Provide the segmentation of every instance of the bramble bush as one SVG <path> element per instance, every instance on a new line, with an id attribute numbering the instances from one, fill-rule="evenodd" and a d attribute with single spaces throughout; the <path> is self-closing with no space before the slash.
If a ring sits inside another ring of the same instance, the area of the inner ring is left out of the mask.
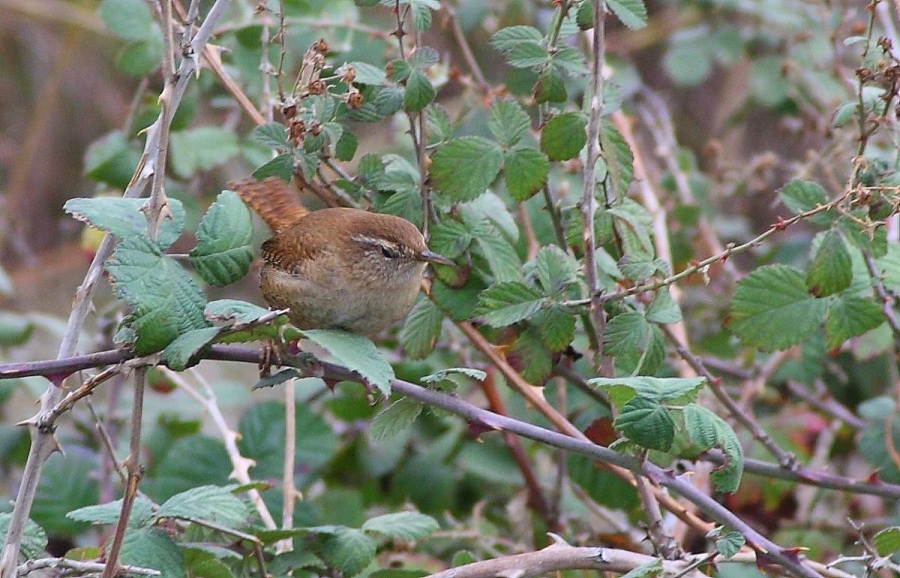
<path id="1" fill-rule="evenodd" d="M 900 267 L 897 16 L 886 3 L 730 2 L 387 0 L 262 2 L 102 0 L 96 11 L 119 48 L 112 67 L 137 90 L 127 120 L 85 150 L 83 172 L 98 194 L 66 201 L 65 212 L 101 235 L 83 237 L 94 256 L 64 327 L 55 361 L 11 362 L 48 327 L 28 312 L 0 311 L 0 403 L 40 394 L 40 411 L 0 428 L 3 478 L 12 500 L 0 515 L 3 578 L 55 567 L 60 572 L 208 577 L 313 575 L 394 577 L 576 574 L 599 570 L 638 576 L 887 576 L 900 570 L 900 420 L 898 382 Z M 339 331 L 298 329 L 231 286 L 252 273 L 262 231 L 228 182 L 249 175 L 298 183 L 310 206 L 351 206 L 408 218 L 455 267 L 436 265 L 406 321 L 373 340 Z M 284 351 L 256 385 L 220 365 L 260 362 L 260 342 L 278 342 Z M 113 294 L 94 296 L 108 282 Z"/>

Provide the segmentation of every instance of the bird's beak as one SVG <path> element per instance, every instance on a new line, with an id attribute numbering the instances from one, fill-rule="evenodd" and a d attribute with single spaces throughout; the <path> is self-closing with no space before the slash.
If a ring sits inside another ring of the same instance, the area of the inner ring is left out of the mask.
<path id="1" fill-rule="evenodd" d="M 455 263 L 451 260 L 439 254 L 433 252 L 429 250 L 424 250 L 420 255 L 420 260 L 428 262 L 433 263 L 441 264 L 449 266 L 455 266 Z"/>

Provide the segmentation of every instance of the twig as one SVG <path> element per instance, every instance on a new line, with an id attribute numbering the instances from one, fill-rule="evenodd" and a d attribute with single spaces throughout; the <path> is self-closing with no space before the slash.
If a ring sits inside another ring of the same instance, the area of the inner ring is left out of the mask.
<path id="1" fill-rule="evenodd" d="M 475 58 L 470 45 L 459 23 L 457 16 L 456 9 L 450 5 L 445 3 L 441 6 L 447 14 L 450 28 L 454 39 L 461 51 L 464 59 L 481 92 L 486 94 L 490 92 L 490 86 L 483 73 L 480 66 Z"/>
<path id="2" fill-rule="evenodd" d="M 680 549 L 672 536 L 668 535 L 665 530 L 658 503 L 653 493 L 648 486 L 647 480 L 640 475 L 636 475 L 635 480 L 637 493 L 641 503 L 643 512 L 648 516 L 647 534 L 657 553 L 667 560 L 673 560 L 681 554 Z M 647 460 L 645 451 L 641 461 Z"/>
<path id="3" fill-rule="evenodd" d="M 877 295 L 882 303 L 882 313 L 893 332 L 896 337 L 900 337 L 900 324 L 893 306 L 893 299 L 888 293 L 884 285 L 882 277 L 878 272 L 876 263 L 871 253 L 867 251 L 863 251 L 866 265 Z"/>
<path id="4" fill-rule="evenodd" d="M 200 373 L 192 369 L 192 374 L 198 381 L 204 389 L 206 396 L 202 395 L 193 387 L 178 373 L 165 368 L 163 371 L 172 382 L 201 404 L 209 414 L 221 435 L 233 469 L 230 477 L 245 485 L 251 483 L 249 468 L 253 465 L 253 461 L 242 456 L 237 445 L 239 434 L 228 426 L 227 422 L 219 407 L 213 390 Z M 264 502 L 258 490 L 250 489 L 247 494 L 267 529 L 277 529 L 277 524 Z M 259 352 L 254 352 L 256 357 L 253 363 L 259 363 Z"/>
<path id="5" fill-rule="evenodd" d="M 883 482 L 873 483 L 822 472 L 811 472 L 803 469 L 789 470 L 776 464 L 750 458 L 744 458 L 744 471 L 749 474 L 775 478 L 816 486 L 821 488 L 880 497 L 895 500 L 900 499 L 900 485 Z M 73 371 L 113 363 L 118 363 L 133 358 L 134 353 L 122 348 L 59 360 L 32 362 L 21 364 L 0 364 L 0 380 L 39 375 L 53 375 L 61 367 Z M 258 364 L 260 360 L 260 351 L 252 349 L 232 346 L 214 345 L 204 359 Z M 337 379 L 349 379 L 347 370 L 320 361 L 325 371 L 324 376 Z M 208 405 L 204 402 L 204 407 L 209 411 L 222 432 L 230 431 L 215 403 Z M 715 452 L 708 452 L 703 459 L 716 464 L 724 463 L 725 457 Z M 225 437 L 226 448 L 236 449 L 235 440 Z M 204 398 L 194 391 L 192 397 L 203 403 Z M 181 377 L 176 372 L 166 373 L 171 377 Z M 242 483 L 249 483 L 249 476 L 246 482 L 235 476 Z M 301 365 L 297 364 L 300 369 L 304 369 Z M 272 530 L 276 527 L 273 521 Z M 239 452 L 234 454 L 240 458 Z M 237 434 L 230 432 L 232 437 Z"/>
<path id="6" fill-rule="evenodd" d="M 654 557 L 621 549 L 590 547 L 575 547 L 559 541 L 539 551 L 509 556 L 468 564 L 432 574 L 428 578 L 492 578 L 498 576 L 514 576 L 518 578 L 529 578 L 537 576 L 551 575 L 566 570 L 582 569 L 622 574 L 654 561 Z M 676 574 L 687 566 L 688 562 L 661 561 L 662 575 L 669 576 Z M 704 574 L 696 570 L 686 575 L 694 578 L 704 578 Z"/>
<path id="7" fill-rule="evenodd" d="M 605 57 L 605 22 L 606 6 L 604 0 L 593 0 L 593 31 L 594 35 L 592 44 L 590 104 L 589 119 L 587 130 L 587 149 L 583 177 L 583 190 L 579 206 L 582 216 L 582 234 L 584 246 L 584 270 L 590 296 L 589 300 L 592 329 L 598 347 L 594 349 L 595 361 L 600 368 L 600 374 L 607 377 L 612 377 L 614 373 L 612 360 L 602 352 L 603 337 L 605 330 L 606 317 L 601 298 L 601 288 L 595 261 L 596 243 L 594 221 L 598 206 L 595 194 L 596 182 L 596 164 L 601 155 L 599 138 L 603 111 L 603 65 Z"/>
<path id="8" fill-rule="evenodd" d="M 751 435 L 765 447 L 779 462 L 783 467 L 790 469 L 797 467 L 796 456 L 782 449 L 755 420 L 740 407 L 722 387 L 720 379 L 711 374 L 699 358 L 692 354 L 684 344 L 680 342 L 668 326 L 660 325 L 661 330 L 675 347 L 678 354 L 684 360 L 700 375 L 706 378 L 712 391 L 716 397 L 736 420 L 749 431 Z"/>
<path id="9" fill-rule="evenodd" d="M 559 521 L 553 518 L 548 502 L 519 439 L 509 432 L 503 432 L 503 438 L 525 480 L 528 491 L 528 504 L 544 521 L 552 531 L 560 530 Z M 487 399 L 491 410 L 501 415 L 508 415 L 504 404 L 494 385 L 492 379 L 478 382 Z"/>
<path id="10" fill-rule="evenodd" d="M 140 443 L 143 412 L 143 399 L 147 368 L 139 367 L 134 372 L 134 393 L 131 418 L 130 451 L 123 464 L 127 474 L 127 479 L 119 518 L 116 525 L 113 539 L 102 574 L 102 578 L 111 578 L 119 572 L 119 564 L 118 560 L 134 501 L 137 494 L 139 482 L 143 476 L 143 468 L 140 463 L 140 457 L 141 447 Z"/>
<path id="11" fill-rule="evenodd" d="M 853 192 L 848 192 L 833 201 L 772 224 L 769 229 L 753 239 L 740 245 L 729 244 L 723 251 L 694 264 L 678 273 L 661 280 L 641 284 L 611 293 L 605 294 L 600 297 L 602 302 L 618 300 L 634 295 L 664 287 L 695 274 L 706 271 L 710 266 L 733 255 L 741 253 L 755 247 L 771 236 L 799 222 L 812 216 L 835 208 L 849 198 Z M 564 302 L 563 304 L 570 307 L 590 305 L 592 298 L 584 298 Z"/>
<path id="12" fill-rule="evenodd" d="M 81 561 L 65 558 L 41 558 L 27 561 L 18 567 L 17 571 L 19 578 L 37 570 L 48 569 L 66 569 L 85 574 L 100 574 L 105 568 L 107 564 L 100 562 Z M 119 565 L 119 572 L 125 574 L 132 574 L 142 576 L 157 576 L 162 575 L 160 571 L 150 568 L 146 568 L 130 565 Z"/>
<path id="13" fill-rule="evenodd" d="M 285 409 L 285 443 L 283 471 L 283 495 L 282 528 L 289 529 L 293 527 L 294 506 L 297 492 L 294 481 L 296 441 L 296 418 L 295 379 L 291 378 L 284 383 Z M 277 543 L 277 551 L 281 553 L 291 551 L 294 543 L 290 537 Z"/>
<path id="14" fill-rule="evenodd" d="M 42 429 L 38 426 L 31 429 L 32 441 L 0 559 L 0 578 L 14 578 L 22 537 L 32 506 L 44 462 L 58 447 L 52 427 Z M 77 289 L 64 334 L 60 344 L 58 359 L 70 358 L 75 352 L 79 335 L 97 283 L 101 277 L 103 264 L 112 251 L 114 240 L 111 235 L 106 234 L 98 249 L 81 285 Z M 186 58 L 181 62 L 178 81 L 172 93 L 168 110 L 162 111 L 156 122 L 148 128 L 144 151 L 133 176 L 123 196 L 127 198 L 137 198 L 144 189 L 152 173 L 146 171 L 148 159 L 152 161 L 158 153 L 159 135 L 158 125 L 162 120 L 169 122 L 186 89 L 189 80 L 197 65 L 194 59 Z M 188 54 L 196 54 L 206 43 L 211 34 L 215 23 L 227 7 L 231 0 L 216 0 L 203 23 L 194 36 L 188 48 Z M 40 424 L 50 410 L 62 396 L 62 390 L 52 383 L 41 397 L 41 407 L 34 419 L 35 424 Z"/>
<path id="15" fill-rule="evenodd" d="M 543 395 L 543 390 L 530 384 L 517 372 L 510 365 L 480 333 L 469 322 L 458 322 L 457 326 L 503 375 L 509 384 L 560 431 L 573 438 L 590 443 L 587 437 L 552 406 L 546 400 Z M 673 497 L 654 490 L 661 504 L 693 528 L 707 532 L 709 525 L 687 510 Z M 613 465 L 606 466 L 616 476 L 634 485 L 634 474 L 626 468 L 618 468 Z"/>

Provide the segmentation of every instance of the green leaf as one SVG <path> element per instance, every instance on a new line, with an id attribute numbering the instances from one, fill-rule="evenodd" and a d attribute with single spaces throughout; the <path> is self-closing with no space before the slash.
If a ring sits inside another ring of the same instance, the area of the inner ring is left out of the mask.
<path id="1" fill-rule="evenodd" d="M 728 328 L 749 345 L 754 345 L 765 351 L 782 350 L 799 343 L 814 332 L 822 322 L 827 310 L 827 301 L 808 295 L 802 272 L 785 265 L 772 265 L 758 268 L 739 282 L 733 297 Z"/>
<path id="2" fill-rule="evenodd" d="M 47 536 L 43 529 L 30 519 L 26 521 L 21 543 L 20 550 L 25 559 L 29 560 L 39 558 L 44 552 L 47 545 Z M 0 535 L 6 536 L 7 534 L 12 513 L 0 513 Z"/>
<path id="3" fill-rule="evenodd" d="M 678 305 L 672 298 L 668 287 L 663 287 L 658 290 L 652 302 L 646 312 L 646 319 L 651 322 L 664 324 L 679 323 L 682 319 L 681 311 Z"/>
<path id="4" fill-rule="evenodd" d="M 423 298 L 418 301 L 407 316 L 400 334 L 400 341 L 406 354 L 412 359 L 423 359 L 431 353 L 437 340 L 440 336 L 443 317 L 443 313 L 436 304 L 427 298 Z"/>
<path id="5" fill-rule="evenodd" d="M 406 80 L 403 107 L 407 112 L 418 112 L 434 100 L 436 93 L 434 88 L 426 76 L 418 70 L 414 70 Z"/>
<path id="6" fill-rule="evenodd" d="M 533 69 L 544 65 L 550 60 L 550 56 L 546 48 L 539 44 L 528 42 L 522 42 L 511 48 L 507 54 L 507 60 L 510 66 L 517 68 Z"/>
<path id="7" fill-rule="evenodd" d="M 96 181 L 108 184 L 119 189 L 124 189 L 129 182 L 142 154 L 139 147 L 120 132 L 114 131 L 94 141 L 85 153 L 84 172 L 86 176 Z"/>
<path id="8" fill-rule="evenodd" d="M 780 199 L 794 214 L 798 214 L 809 211 L 828 202 L 825 190 L 818 183 L 800 180 L 793 180 L 786 184 L 779 192 Z M 827 225 L 834 219 L 834 210 L 829 211 L 815 215 L 810 220 L 814 223 L 820 225 Z"/>
<path id="9" fill-rule="evenodd" d="M 841 346 L 846 340 L 863 334 L 870 330 L 874 329 L 884 322 L 882 308 L 870 298 L 837 295 L 829 304 L 827 317 L 825 323 L 826 347 L 830 350 L 834 350 Z"/>
<path id="10" fill-rule="evenodd" d="M 872 544 L 878 554 L 885 557 L 893 556 L 900 551 L 900 526 L 893 526 L 879 531 L 872 539 Z"/>
<path id="11" fill-rule="evenodd" d="M 662 564 L 662 560 L 658 558 L 643 564 L 626 573 L 622 578 L 645 578 L 656 577 L 662 575 L 664 570 Z M 586 4 L 592 4 L 591 0 L 587 0 Z"/>
<path id="12" fill-rule="evenodd" d="M 354 133 L 346 129 L 342 131 L 340 138 L 334 146 L 335 159 L 347 162 L 351 161 L 354 157 L 358 148 L 358 141 Z"/>
<path id="13" fill-rule="evenodd" d="M 232 469 L 226 448 L 223 443 L 217 440 L 190 431 L 179 435 L 186 435 L 163 449 L 163 455 L 154 455 L 151 463 L 152 469 L 148 474 L 148 480 L 140 486 L 156 501 L 163 501 L 176 494 L 204 484 L 226 485 L 229 481 L 229 475 Z"/>
<path id="14" fill-rule="evenodd" d="M 75 536 L 80 535 L 85 529 L 85 524 L 65 517 L 67 513 L 79 508 L 95 504 L 99 501 L 99 486 L 94 474 L 101 469 L 99 455 L 81 446 L 70 445 L 66 445 L 66 455 L 53 454 L 45 462 L 32 509 L 31 516 L 34 521 L 52 535 Z"/>
<path id="15" fill-rule="evenodd" d="M 731 427 L 714 413 L 706 408 L 689 402 L 683 409 L 683 413 L 686 431 L 693 442 L 703 451 L 713 448 L 718 448 L 724 453 L 726 460 L 724 464 L 716 468 L 711 474 L 711 478 L 718 491 L 730 493 L 736 492 L 740 484 L 743 468 L 743 452 L 740 442 Z"/>
<path id="16" fill-rule="evenodd" d="M 357 373 L 370 384 L 376 387 L 386 396 L 390 395 L 391 382 L 395 377 L 393 369 L 370 340 L 364 336 L 337 330 L 304 330 L 303 335 L 327 351 L 334 358 L 334 362 Z"/>
<path id="17" fill-rule="evenodd" d="M 620 196 L 625 194 L 633 178 L 633 154 L 627 142 L 610 121 L 604 120 L 601 125 L 600 141 L 606 163 L 609 176 L 615 195 Z"/>
<path id="18" fill-rule="evenodd" d="M 213 342 L 217 336 L 221 333 L 222 329 L 218 327 L 205 327 L 184 332 L 165 347 L 161 361 L 174 371 L 182 371 L 199 362 L 197 355 Z"/>
<path id="19" fill-rule="evenodd" d="M 288 183 L 292 178 L 294 165 L 294 156 L 290 153 L 285 153 L 277 156 L 259 167 L 253 171 L 252 175 L 255 179 L 260 181 L 272 176 L 280 178 Z"/>
<path id="20" fill-rule="evenodd" d="M 385 82 L 387 77 L 383 69 L 361 61 L 354 61 L 348 64 L 355 70 L 355 77 L 354 82 L 359 84 L 372 85 L 380 85 Z"/>
<path id="21" fill-rule="evenodd" d="M 588 140 L 585 130 L 586 124 L 585 116 L 580 113 L 563 113 L 549 120 L 541 131 L 540 147 L 550 160 L 558 161 L 576 158 Z"/>
<path id="22" fill-rule="evenodd" d="M 538 150 L 527 146 L 519 146 L 506 153 L 503 165 L 503 171 L 504 181 L 511 196 L 518 201 L 524 201 L 530 198 L 540 190 L 546 182 L 550 166 L 547 157 Z"/>
<path id="23" fill-rule="evenodd" d="M 813 294 L 819 297 L 824 297 L 844 290 L 851 286 L 852 279 L 852 265 L 850 253 L 839 231 L 832 229 L 819 234 L 813 243 L 813 254 L 809 270 L 806 277 L 806 285 Z"/>
<path id="24" fill-rule="evenodd" d="M 181 551 L 171 537 L 163 530 L 152 528 L 142 528 L 126 532 L 120 555 L 120 563 L 159 570 L 162 576 L 166 578 L 185 578 L 186 574 Z"/>
<path id="25" fill-rule="evenodd" d="M 632 512 L 640 503 L 635 489 L 627 482 L 617 477 L 607 470 L 601 468 L 590 458 L 584 455 L 569 453 L 566 460 L 567 474 L 574 484 L 578 484 L 596 503 L 608 507 Z"/>
<path id="26" fill-rule="evenodd" d="M 516 282 L 522 280 L 522 265 L 513 245 L 491 224 L 483 220 L 479 225 L 472 230 L 478 252 L 487 262 L 496 282 Z"/>
<path id="27" fill-rule="evenodd" d="M 433 156 L 430 169 L 431 181 L 436 191 L 446 196 L 449 202 L 463 202 L 472 200 L 484 193 L 498 175 L 503 161 L 502 151 L 496 144 L 482 137 L 464 137 L 450 141 L 439 147 Z"/>
<path id="28" fill-rule="evenodd" d="M 613 424 L 616 429 L 620 429 L 630 440 L 646 448 L 668 452 L 671 448 L 674 440 L 675 424 L 667 408 L 656 402 L 640 397 L 634 397 L 623 405 Z"/>
<path id="29" fill-rule="evenodd" d="M 717 532 L 715 536 L 707 536 L 715 538 L 716 549 L 723 558 L 730 558 L 739 552 L 746 542 L 743 536 L 735 531 L 731 530 L 726 532 Z M 720 527 L 716 530 L 725 530 Z"/>
<path id="30" fill-rule="evenodd" d="M 663 341 L 658 329 L 649 323 L 639 312 L 626 312 L 614 317 L 608 322 L 604 335 L 603 352 L 616 358 L 616 363 L 625 373 L 651 375 L 655 373 L 663 359 L 665 354 Z"/>
<path id="31" fill-rule="evenodd" d="M 374 560 L 376 552 L 376 543 L 361 530 L 342 527 L 337 527 L 334 532 L 324 536 L 322 545 L 319 554 L 325 562 L 342 575 L 349 578 L 355 576 L 361 572 Z"/>
<path id="32" fill-rule="evenodd" d="M 588 30 L 593 28 L 594 4 L 592 0 L 583 0 L 578 7 L 576 13 L 576 23 L 581 30 Z"/>
<path id="33" fill-rule="evenodd" d="M 527 132 L 530 126 L 530 120 L 527 114 L 518 103 L 509 100 L 497 99 L 493 103 L 488 116 L 487 126 L 494 138 L 503 146 L 508 148 L 518 143 Z"/>
<path id="34" fill-rule="evenodd" d="M 391 438 L 410 427 L 419 416 L 423 408 L 422 404 L 409 398 L 403 398 L 393 403 L 381 411 L 373 418 L 368 431 L 369 439 L 377 443 Z"/>
<path id="35" fill-rule="evenodd" d="M 191 176 L 197 170 L 207 170 L 225 163 L 239 153 L 238 141 L 234 132 L 229 129 L 211 126 L 206 126 L 197 128 L 171 133 L 170 138 L 171 151 L 169 157 L 172 168 L 178 176 L 185 178 Z"/>
<path id="36" fill-rule="evenodd" d="M 426 69 L 438 63 L 440 59 L 440 56 L 437 50 L 429 46 L 418 46 L 410 56 L 408 62 L 411 67 L 421 70 Z"/>
<path id="37" fill-rule="evenodd" d="M 540 310 L 546 300 L 538 291 L 522 283 L 516 282 L 504 282 L 493 285 L 481 293 L 476 313 L 482 316 L 485 322 L 494 327 L 504 327 L 532 317 L 536 313 Z"/>
<path id="38" fill-rule="evenodd" d="M 420 378 L 421 382 L 432 386 L 441 384 L 442 382 L 449 381 L 458 384 L 453 376 L 461 375 L 473 380 L 482 381 L 486 379 L 487 375 L 485 371 L 470 368 L 460 367 L 455 367 L 451 368 L 446 368 Z"/>
<path id="39" fill-rule="evenodd" d="M 571 343 L 575 336 L 576 317 L 574 313 L 562 305 L 555 304 L 538 312 L 533 318 L 533 323 L 539 328 L 543 342 L 553 352 L 564 351 Z"/>
<path id="40" fill-rule="evenodd" d="M 706 28 L 699 29 L 695 27 L 679 35 L 673 35 L 672 40 L 662 60 L 663 65 L 666 72 L 676 85 L 691 86 L 699 84 L 708 78 L 712 71 L 713 62 Z"/>
<path id="41" fill-rule="evenodd" d="M 900 245 L 892 243 L 887 248 L 886 254 L 876 260 L 876 270 L 878 275 L 882 277 L 886 288 L 894 292 L 900 292 Z"/>
<path id="42" fill-rule="evenodd" d="M 539 44 L 543 39 L 542 33 L 536 28 L 529 26 L 513 26 L 500 29 L 494 34 L 490 40 L 491 45 L 503 52 L 507 52 L 519 44 L 526 43 Z"/>
<path id="43" fill-rule="evenodd" d="M 245 522 L 250 513 L 249 505 L 233 494 L 229 488 L 209 485 L 193 488 L 175 495 L 170 498 L 161 505 L 156 513 L 156 519 L 170 518 L 189 519 L 199 519 L 230 527 L 236 528 Z"/>
<path id="44" fill-rule="evenodd" d="M 607 0 L 606 4 L 625 26 L 632 30 L 642 28 L 646 26 L 647 18 L 647 12 L 643 0 Z M 592 4 L 590 1 L 585 4 Z"/>
<path id="45" fill-rule="evenodd" d="M 555 245 L 545 245 L 539 249 L 535 259 L 535 271 L 540 284 L 546 296 L 561 296 L 564 289 L 577 280 L 576 273 L 579 266 L 570 255 Z"/>
<path id="46" fill-rule="evenodd" d="M 250 137 L 252 141 L 264 147 L 272 148 L 278 150 L 287 150 L 292 148 L 288 141 L 288 135 L 287 128 L 282 124 L 273 122 L 257 126 L 251 131 Z"/>
<path id="47" fill-rule="evenodd" d="M 160 67 L 164 53 L 164 42 L 161 35 L 155 34 L 147 39 L 134 42 L 124 46 L 116 56 L 115 68 L 131 76 L 142 77 L 150 74 Z"/>
<path id="48" fill-rule="evenodd" d="M 241 417 L 238 428 L 241 437 L 238 444 L 241 455 L 255 461 L 255 466 L 251 470 L 251 474 L 254 479 L 279 478 L 283 475 L 283 469 L 285 450 L 285 405 L 277 402 L 264 402 L 248 409 Z M 302 487 L 312 480 L 318 479 L 318 471 L 333 458 L 337 450 L 337 438 L 331 427 L 325 419 L 315 413 L 306 404 L 300 403 L 296 405 L 296 432 L 295 463 L 298 487 Z"/>
<path id="49" fill-rule="evenodd" d="M 188 273 L 170 257 L 162 255 L 158 246 L 145 237 L 135 236 L 120 242 L 106 266 L 112 282 L 115 293 L 133 308 L 130 323 L 136 332 L 135 351 L 138 355 L 146 355 L 161 350 L 183 333 L 208 326 L 202 314 L 206 301 L 200 289 Z"/>
<path id="50" fill-rule="evenodd" d="M 453 288 L 438 279 L 432 284 L 432 294 L 436 302 L 446 314 L 455 321 L 464 321 L 472 317 L 478 302 L 478 297 L 484 286 L 479 280 L 471 281 L 461 288 Z"/>
<path id="51" fill-rule="evenodd" d="M 661 378 L 645 376 L 638 377 L 596 378 L 589 380 L 589 385 L 606 390 L 610 400 L 616 408 L 620 408 L 634 397 L 639 397 L 657 402 L 664 402 L 674 405 L 682 405 L 696 399 L 699 392 L 706 383 L 706 378 L 702 377 L 682 378 Z"/>
<path id="52" fill-rule="evenodd" d="M 557 47 L 557 51 L 553 53 L 551 57 L 551 62 L 554 67 L 564 72 L 570 76 L 580 76 L 587 75 L 589 71 L 585 64 L 585 60 L 581 51 L 567 46 Z"/>
<path id="53" fill-rule="evenodd" d="M 117 523 L 121 514 L 122 498 L 108 503 L 83 507 L 67 513 L 67 517 L 75 521 L 107 525 Z M 128 522 L 128 527 L 135 528 L 142 526 L 151 519 L 153 503 L 147 497 L 138 495 L 134 500 Z"/>
<path id="54" fill-rule="evenodd" d="M 432 517 L 416 512 L 400 512 L 380 516 L 367 520 L 362 527 L 363 531 L 379 533 L 390 538 L 406 541 L 417 540 L 428 536 L 439 529 L 437 521 Z"/>
<path id="55" fill-rule="evenodd" d="M 534 95 L 536 103 L 540 104 L 547 103 L 564 103 L 567 99 L 567 92 L 566 87 L 558 71 L 554 68 L 548 68 L 541 73 L 534 88 Z"/>
<path id="56" fill-rule="evenodd" d="M 525 331 L 519 334 L 510 349 L 507 357 L 511 364 L 518 369 L 524 378 L 530 383 L 541 386 L 549 377 L 552 370 L 552 352 L 544 345 L 542 337 L 538 329 L 534 327 L 528 327 Z"/>
<path id="57" fill-rule="evenodd" d="M 107 28 L 118 37 L 127 40 L 145 40 L 159 33 L 153 17 L 146 3 L 142 0 L 103 0 L 99 7 L 99 13 Z"/>
<path id="58" fill-rule="evenodd" d="M 229 190 L 223 190 L 203 217 L 197 232 L 198 245 L 190 252 L 191 262 L 197 272 L 209 283 L 214 286 L 223 286 L 233 283 L 247 274 L 253 258 L 252 247 L 252 222 L 249 210 L 237 194 Z"/>
<path id="59" fill-rule="evenodd" d="M 93 198 L 74 198 L 67 201 L 64 206 L 64 210 L 76 219 L 93 227 L 110 233 L 121 240 L 136 236 L 148 237 L 146 215 L 139 210 L 146 204 L 146 199 L 130 199 L 110 197 L 95 197 Z M 168 198 L 168 205 L 173 217 L 162 220 L 158 230 L 156 244 L 162 249 L 167 248 L 178 239 L 184 226 L 185 212 L 182 203 L 176 199 Z"/>
<path id="60" fill-rule="evenodd" d="M 0 311 L 0 347 L 14 346 L 21 345 L 27 342 L 35 327 L 34 322 L 29 319 L 27 315 Z"/>
<path id="61" fill-rule="evenodd" d="M 209 302 L 206 306 L 204 312 L 205 318 L 211 322 L 218 323 L 248 325 L 254 323 L 261 317 L 270 313 L 270 310 L 248 302 L 231 299 L 223 299 Z"/>

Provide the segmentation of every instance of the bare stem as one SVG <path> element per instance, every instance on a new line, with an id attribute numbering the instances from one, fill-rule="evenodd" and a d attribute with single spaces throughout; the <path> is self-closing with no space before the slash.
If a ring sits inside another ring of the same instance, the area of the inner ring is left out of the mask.
<path id="1" fill-rule="evenodd" d="M 590 106 L 587 133 L 587 150 L 583 178 L 583 192 L 579 205 L 582 216 L 582 233 L 584 245 L 584 266 L 590 299 L 590 314 L 595 344 L 595 359 L 600 367 L 600 374 L 611 378 L 614 372 L 611 359 L 603 355 L 601 347 L 605 330 L 606 318 L 601 299 L 601 289 L 595 262 L 596 243 L 594 222 L 598 204 L 595 194 L 596 182 L 596 165 L 602 153 L 599 140 L 603 107 L 603 65 L 605 54 L 605 38 L 604 31 L 606 8 L 604 0 L 593 0 L 593 26 L 594 36 L 592 44 Z"/>
<path id="2" fill-rule="evenodd" d="M 113 578 L 119 571 L 118 559 L 124 539 L 134 501 L 137 494 L 139 482 L 143 476 L 143 469 L 140 463 L 142 418 L 143 414 L 143 402 L 147 368 L 141 367 L 134 370 L 134 394 L 131 419 L 130 448 L 129 454 L 123 463 L 127 474 L 127 479 L 119 518 L 115 528 L 114 536 L 101 578 Z"/>
<path id="3" fill-rule="evenodd" d="M 293 527 L 293 513 L 297 493 L 294 480 L 296 441 L 296 416 L 295 379 L 290 379 L 284 384 L 285 406 L 285 452 L 283 468 L 283 495 L 282 528 L 289 529 Z M 293 540 L 288 538 L 278 543 L 278 552 L 292 551 Z"/>

